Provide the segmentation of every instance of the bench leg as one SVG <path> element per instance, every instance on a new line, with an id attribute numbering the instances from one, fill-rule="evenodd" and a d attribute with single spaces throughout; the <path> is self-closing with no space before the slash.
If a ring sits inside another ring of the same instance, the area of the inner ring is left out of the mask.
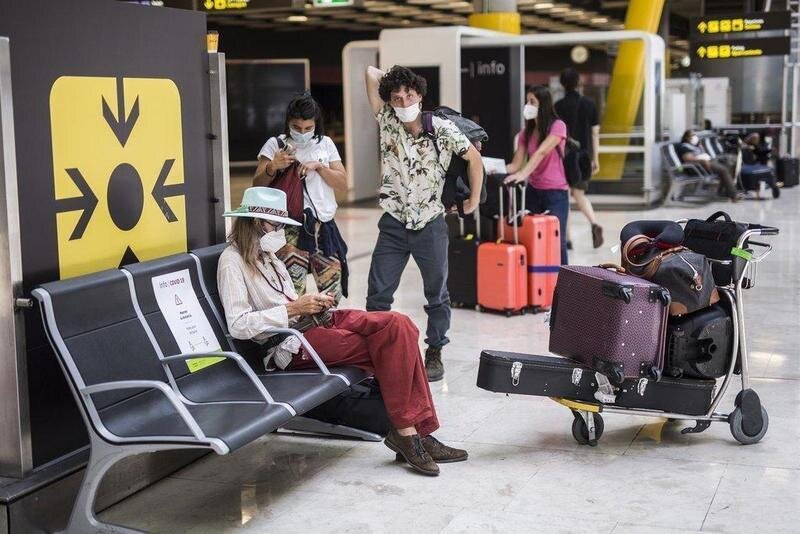
<path id="1" fill-rule="evenodd" d="M 65 534 L 87 534 L 92 533 L 115 534 L 126 534 L 141 533 L 141 531 L 117 525 L 100 522 L 94 512 L 94 505 L 98 489 L 104 476 L 111 467 L 124 458 L 135 455 L 163 450 L 164 446 L 149 446 L 145 445 L 125 446 L 114 446 L 92 436 L 90 457 L 78 495 L 75 502 Z"/>
<path id="2" fill-rule="evenodd" d="M 378 442 L 383 440 L 383 437 L 377 434 L 351 427 L 328 423 L 305 417 L 300 416 L 296 416 L 280 428 L 284 430 L 294 431 L 345 437 L 357 438 L 366 441 L 371 441 Z"/>

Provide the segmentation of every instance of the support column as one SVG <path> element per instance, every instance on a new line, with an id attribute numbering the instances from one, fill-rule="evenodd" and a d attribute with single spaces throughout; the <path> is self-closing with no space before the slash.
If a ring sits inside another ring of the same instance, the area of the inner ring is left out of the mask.
<path id="1" fill-rule="evenodd" d="M 629 133 L 636 120 L 642 98 L 645 77 L 644 68 L 645 44 L 639 41 L 621 42 L 615 62 L 607 98 L 606 108 L 602 118 L 601 133 Z M 625 30 L 640 30 L 652 33 L 657 33 L 665 0 L 630 0 L 626 16 Z M 600 154 L 600 175 L 596 180 L 619 181 L 622 177 L 626 159 L 625 154 Z M 603 145 L 629 145 L 629 138 L 607 140 Z"/>
<path id="2" fill-rule="evenodd" d="M 475 12 L 469 16 L 468 22 L 471 27 L 486 29 L 513 34 L 521 34 L 521 19 L 517 9 L 516 0 L 474 0 Z"/>

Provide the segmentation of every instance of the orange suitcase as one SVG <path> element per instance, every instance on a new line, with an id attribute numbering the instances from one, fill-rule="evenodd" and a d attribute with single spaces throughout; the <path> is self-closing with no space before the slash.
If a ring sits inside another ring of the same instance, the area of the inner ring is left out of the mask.
<path id="1" fill-rule="evenodd" d="M 519 231 L 519 242 L 526 248 L 527 258 L 527 281 L 528 305 L 536 309 L 546 309 L 551 308 L 560 264 L 560 225 L 557 217 L 545 214 L 523 215 Z M 509 232 L 513 229 L 506 219 L 500 219 L 497 226 L 504 226 L 504 231 Z M 524 184 L 522 184 L 523 209 L 521 213 L 525 213 L 525 197 Z"/>
<path id="2" fill-rule="evenodd" d="M 515 243 L 483 243 L 478 246 L 477 289 L 477 297 L 479 309 L 483 309 L 504 312 L 508 316 L 518 312 L 523 313 L 528 305 L 527 282 L 527 255 L 525 247 L 518 242 L 518 228 L 512 225 L 512 229 Z M 505 237 L 505 228 L 501 224 L 501 242 Z M 500 197 L 500 214 L 503 212 L 502 191 Z M 516 203 L 514 198 L 513 205 L 516 210 Z"/>

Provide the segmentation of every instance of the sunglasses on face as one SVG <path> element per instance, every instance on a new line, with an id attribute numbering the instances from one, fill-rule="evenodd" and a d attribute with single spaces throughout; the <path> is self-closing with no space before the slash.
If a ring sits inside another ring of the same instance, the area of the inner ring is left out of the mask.
<path id="1" fill-rule="evenodd" d="M 261 228 L 266 232 L 275 231 L 279 231 L 285 228 L 286 224 L 284 223 L 280 223 L 264 221 L 261 221 Z"/>

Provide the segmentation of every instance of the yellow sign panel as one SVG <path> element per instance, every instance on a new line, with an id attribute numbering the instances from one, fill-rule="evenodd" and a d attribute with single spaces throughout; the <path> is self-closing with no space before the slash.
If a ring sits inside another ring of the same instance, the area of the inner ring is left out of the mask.
<path id="1" fill-rule="evenodd" d="M 50 106 L 59 269 L 61 279 L 117 267 L 123 263 L 152 259 L 187 250 L 187 238 L 180 94 L 174 82 L 168 79 L 64 76 L 56 80 L 50 91 Z"/>
<path id="2" fill-rule="evenodd" d="M 208 10 L 237 10 L 246 8 L 248 6 L 249 0 L 203 0 L 203 6 Z"/>

